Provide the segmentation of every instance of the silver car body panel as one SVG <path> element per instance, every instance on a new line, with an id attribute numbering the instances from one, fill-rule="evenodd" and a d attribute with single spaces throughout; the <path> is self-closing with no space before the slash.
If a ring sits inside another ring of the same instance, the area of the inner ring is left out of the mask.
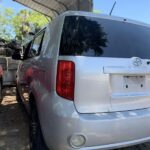
<path id="1" fill-rule="evenodd" d="M 132 58 L 125 59 L 121 58 L 122 59 L 114 58 L 99 58 L 89 57 L 77 56 L 75 57 L 59 57 L 59 59 L 64 60 L 69 60 L 73 61 L 76 65 L 76 71 L 75 77 L 76 75 L 75 88 L 75 97 L 74 102 L 78 112 L 81 113 L 91 113 L 104 112 L 121 111 L 137 109 L 145 108 L 149 108 L 150 106 L 149 100 L 150 96 L 150 68 L 147 64 L 147 60 L 143 60 L 143 64 L 139 67 L 135 67 L 132 62 Z M 126 85 L 130 86 L 126 89 Z"/>
<path id="2" fill-rule="evenodd" d="M 65 16 L 75 15 L 96 17 L 119 21 L 124 21 L 123 18 L 80 12 L 67 12 L 58 17 L 46 28 L 44 40 L 43 49 L 40 56 L 25 60 L 21 62 L 17 74 L 17 86 L 22 96 L 23 101 L 25 101 L 22 88 L 27 84 L 24 79 L 24 75 L 29 67 L 38 70 L 31 79 L 28 90 L 28 93 L 32 93 L 35 98 L 43 135 L 47 145 L 50 149 L 57 150 L 73 150 L 68 141 L 71 135 L 80 134 L 85 136 L 86 142 L 84 146 L 78 149 L 83 150 L 91 150 L 110 149 L 132 145 L 148 141 L 150 140 L 150 126 L 149 128 L 150 120 L 150 101 L 149 103 L 150 95 L 150 69 L 146 64 L 146 60 L 142 60 L 142 65 L 137 67 L 133 63 L 133 58 L 97 58 L 78 56 L 59 56 L 59 48 L 63 25 Z M 72 60 L 75 64 L 75 97 L 74 102 L 66 100 L 57 95 L 56 90 L 56 82 L 57 66 L 58 60 Z M 148 25 L 130 20 L 126 20 L 126 22 L 146 26 L 150 26 Z M 130 87 L 126 88 L 127 83 Z"/>

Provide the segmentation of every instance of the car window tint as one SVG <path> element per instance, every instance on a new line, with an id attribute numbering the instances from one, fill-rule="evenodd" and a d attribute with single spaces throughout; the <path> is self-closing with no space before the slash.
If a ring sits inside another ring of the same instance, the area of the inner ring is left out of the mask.
<path id="1" fill-rule="evenodd" d="M 47 50 L 48 44 L 50 40 L 51 37 L 50 32 L 50 28 L 48 26 L 45 31 L 45 33 L 43 38 L 42 47 L 42 51 L 44 55 L 46 51 Z"/>
<path id="2" fill-rule="evenodd" d="M 149 43 L 150 35 L 150 28 L 146 26 L 142 25 L 139 25 L 122 21 L 111 20 L 99 18 L 92 17 L 76 16 L 67 16 L 65 19 L 62 35 L 61 39 L 60 50 L 60 55 L 68 55 L 79 56 L 102 57 L 107 57 L 126 58 L 137 57 L 150 59 L 150 41 Z"/>
<path id="3" fill-rule="evenodd" d="M 42 32 L 37 36 L 36 36 L 34 40 L 30 49 L 28 57 L 29 55 L 30 59 L 32 57 L 38 56 L 40 53 L 42 41 L 44 34 L 44 32 Z"/>

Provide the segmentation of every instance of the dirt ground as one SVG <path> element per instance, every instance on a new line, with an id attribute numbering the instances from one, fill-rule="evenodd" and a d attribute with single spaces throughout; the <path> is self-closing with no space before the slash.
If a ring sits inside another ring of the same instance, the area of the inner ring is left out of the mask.
<path id="1" fill-rule="evenodd" d="M 3 100 L 0 105 L 0 150 L 29 150 L 28 130 L 28 128 L 27 117 L 22 107 L 17 103 L 15 93 L 15 89 L 13 88 L 10 89 L 6 89 L 4 93 L 5 96 L 4 96 Z"/>
<path id="2" fill-rule="evenodd" d="M 16 100 L 15 92 L 15 88 L 10 88 L 6 89 L 5 90 L 4 95 L 5 95 L 2 101 L 1 103 L 0 101 L 0 150 L 29 150 L 29 141 L 28 136 L 29 138 L 28 125 L 28 121 L 27 116 L 23 108 Z M 147 143 L 136 146 L 127 148 L 119 149 L 120 150 L 150 150 L 150 143 Z"/>

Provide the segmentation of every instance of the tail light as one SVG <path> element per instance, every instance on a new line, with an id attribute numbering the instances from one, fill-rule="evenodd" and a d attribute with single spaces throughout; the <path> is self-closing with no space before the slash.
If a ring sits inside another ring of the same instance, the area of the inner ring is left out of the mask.
<path id="1" fill-rule="evenodd" d="M 73 102 L 74 98 L 74 93 L 75 71 L 75 65 L 72 61 L 68 61 L 60 60 L 58 62 L 57 74 L 56 89 L 58 95 L 66 99 L 72 100 Z"/>

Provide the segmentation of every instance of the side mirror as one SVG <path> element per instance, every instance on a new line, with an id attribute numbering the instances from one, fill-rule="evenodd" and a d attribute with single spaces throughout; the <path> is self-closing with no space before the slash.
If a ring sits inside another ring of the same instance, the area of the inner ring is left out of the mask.
<path id="1" fill-rule="evenodd" d="M 19 51 L 14 51 L 12 55 L 12 59 L 17 60 L 23 60 L 23 54 Z"/>
<path id="2" fill-rule="evenodd" d="M 20 53 L 13 53 L 12 55 L 12 59 L 17 60 L 21 60 L 21 56 Z"/>

